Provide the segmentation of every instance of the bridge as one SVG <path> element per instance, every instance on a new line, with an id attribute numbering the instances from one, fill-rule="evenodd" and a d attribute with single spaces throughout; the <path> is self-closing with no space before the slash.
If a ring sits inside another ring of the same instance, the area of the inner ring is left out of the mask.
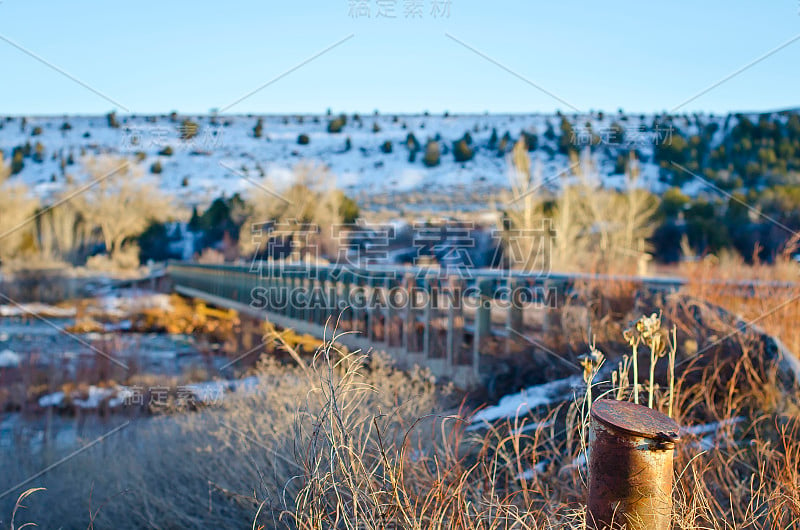
<path id="1" fill-rule="evenodd" d="M 676 292 L 688 282 L 681 278 L 547 273 L 491 269 L 468 269 L 452 271 L 433 268 L 390 266 L 371 266 L 361 269 L 352 266 L 257 261 L 249 265 L 205 264 L 172 261 L 168 263 L 165 274 L 174 291 L 188 297 L 201 299 L 212 305 L 237 310 L 240 314 L 329 340 L 336 329 L 338 342 L 351 349 L 386 351 L 402 369 L 417 365 L 429 368 L 438 379 L 450 380 L 459 388 L 471 388 L 482 384 L 492 358 L 487 352 L 504 352 L 508 354 L 541 346 L 540 339 L 550 333 L 560 333 L 564 303 L 580 282 L 626 282 L 638 292 Z M 795 287 L 794 282 L 712 281 L 733 289 L 751 291 L 757 286 Z M 783 355 L 793 363 L 792 370 L 800 381 L 800 363 L 787 351 Z M 751 324 L 739 322 L 738 326 L 764 333 Z"/>
<path id="2" fill-rule="evenodd" d="M 246 265 L 215 265 L 186 262 L 169 262 L 166 272 L 175 291 L 186 296 L 201 299 L 213 305 L 233 309 L 245 315 L 321 338 L 331 338 L 334 329 L 340 334 L 336 341 L 351 349 L 386 351 L 400 366 L 407 368 L 417 364 L 430 369 L 437 378 L 449 380 L 459 387 L 468 388 L 482 384 L 482 366 L 488 361 L 486 351 L 504 351 L 509 354 L 531 346 L 530 338 L 558 331 L 561 305 L 576 282 L 584 280 L 630 281 L 647 290 L 675 292 L 684 284 L 684 280 L 675 278 L 598 277 L 594 275 L 541 273 L 490 269 L 468 269 L 451 271 L 432 268 L 375 266 L 360 269 L 349 266 L 264 261 Z"/>

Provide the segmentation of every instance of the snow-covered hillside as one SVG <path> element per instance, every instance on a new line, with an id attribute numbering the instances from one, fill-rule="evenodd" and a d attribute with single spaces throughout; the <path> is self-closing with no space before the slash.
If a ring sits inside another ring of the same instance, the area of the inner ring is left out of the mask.
<path id="1" fill-rule="evenodd" d="M 202 205 L 223 194 L 248 191 L 259 181 L 278 186 L 291 181 L 291 168 L 303 160 L 328 165 L 340 188 L 351 194 L 384 194 L 402 190 L 441 194 L 457 188 L 489 192 L 508 185 L 508 162 L 490 142 L 495 130 L 497 139 L 509 132 L 508 150 L 523 130 L 537 134 L 538 149 L 531 154 L 542 161 L 543 176 L 549 186 L 557 187 L 559 178 L 550 178 L 569 166 L 568 158 L 557 151 L 560 117 L 553 115 L 514 115 L 369 115 L 355 119 L 350 115 L 341 133 L 328 133 L 329 116 L 262 116 L 263 127 L 260 139 L 253 134 L 258 116 L 187 116 L 198 125 L 197 135 L 189 141 L 180 139 L 182 116 L 118 116 L 118 127 L 110 127 L 108 116 L 30 117 L 24 120 L 18 117 L 0 121 L 0 147 L 8 164 L 13 149 L 29 142 L 33 150 L 41 142 L 42 156 L 25 158 L 22 170 L 11 178 L 28 184 L 34 193 L 45 199 L 65 186 L 68 175 L 78 181 L 84 178 L 81 157 L 106 153 L 133 157 L 146 173 L 157 160 L 163 171 L 155 176 L 161 188 L 186 205 Z M 668 132 L 635 134 L 652 126 L 653 116 L 568 116 L 575 129 L 574 142 L 580 149 L 588 121 L 602 143 L 593 150 L 598 171 L 608 185 L 617 185 L 622 177 L 614 175 L 616 154 L 637 148 L 641 156 L 641 183 L 656 192 L 665 188 L 658 180 L 658 167 L 652 163 L 653 142 L 667 140 Z M 455 162 L 452 144 L 469 132 L 476 155 L 468 162 Z M 443 149 L 439 166 L 428 168 L 422 162 L 427 139 L 440 139 Z M 616 121 L 626 132 L 626 144 L 618 145 L 604 135 Z M 406 139 L 411 132 L 422 146 L 414 161 L 410 162 Z M 390 154 L 380 148 L 386 141 L 393 143 Z M 307 146 L 297 142 L 301 134 L 309 136 Z M 548 125 L 557 137 L 546 139 Z M 172 156 L 160 154 L 169 145 Z"/>

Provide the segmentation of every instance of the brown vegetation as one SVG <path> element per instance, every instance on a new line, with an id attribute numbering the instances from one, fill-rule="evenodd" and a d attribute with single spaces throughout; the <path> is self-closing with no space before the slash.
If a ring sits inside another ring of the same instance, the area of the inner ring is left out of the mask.
<path id="1" fill-rule="evenodd" d="M 593 349 L 585 376 L 593 393 L 579 392 L 573 401 L 535 410 L 533 414 L 472 430 L 465 410 L 452 410 L 452 394 L 436 386 L 424 372 L 403 373 L 390 368 L 381 357 L 339 351 L 330 342 L 310 361 L 287 366 L 264 360 L 259 369 L 261 382 L 255 392 L 228 396 L 220 408 L 183 416 L 155 419 L 106 440 L 103 447 L 71 459 L 35 482 L 49 489 L 28 500 L 27 519 L 49 526 L 52 521 L 86 524 L 85 514 L 102 506 L 94 521 L 117 528 L 151 527 L 356 528 L 583 528 L 586 490 L 585 441 L 588 401 L 603 395 L 632 400 L 638 386 L 631 384 L 631 362 L 622 362 L 611 372 L 599 370 L 605 356 Z M 741 334 L 724 346 L 738 345 L 735 352 L 659 360 L 657 353 L 681 346 L 678 338 L 652 318 L 639 326 L 640 400 L 652 399 L 653 407 L 672 414 L 683 426 L 717 421 L 707 432 L 685 433 L 676 453 L 675 520 L 676 528 L 794 527 L 800 519 L 800 484 L 797 473 L 800 450 L 800 412 L 796 393 L 787 392 L 756 336 Z M 37 468 L 34 458 L 19 458 L 3 465 L 9 476 L 23 478 Z M 674 385 L 658 375 L 676 365 Z M 648 371 L 653 360 L 661 364 L 659 370 Z"/>

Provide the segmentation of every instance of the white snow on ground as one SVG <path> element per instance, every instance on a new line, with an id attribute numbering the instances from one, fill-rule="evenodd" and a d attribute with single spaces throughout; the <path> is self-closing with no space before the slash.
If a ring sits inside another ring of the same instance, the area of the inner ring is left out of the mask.
<path id="1" fill-rule="evenodd" d="M 738 416 L 738 417 L 729 418 L 722 421 L 685 427 L 680 428 L 681 433 L 696 435 L 699 435 L 717 431 L 726 426 L 738 424 L 746 420 L 745 417 Z"/>
<path id="2" fill-rule="evenodd" d="M 103 401 L 116 394 L 116 389 L 106 388 L 102 388 L 93 385 L 89 387 L 88 396 L 84 399 L 74 399 L 73 402 L 75 406 L 82 408 L 91 409 L 98 408 Z"/>
<path id="3" fill-rule="evenodd" d="M 255 375 L 238 380 L 209 381 L 181 386 L 180 389 L 191 392 L 195 402 L 210 405 L 218 404 L 225 394 L 237 392 L 250 392 L 258 385 L 259 379 Z M 116 408 L 126 403 L 135 396 L 135 389 L 124 386 L 118 386 L 114 388 L 105 388 L 92 385 L 88 389 L 88 394 L 84 397 L 75 392 L 70 396 L 73 405 L 80 408 L 89 409 L 96 409 L 106 400 L 110 408 Z M 64 392 L 59 391 L 39 397 L 38 403 L 41 408 L 63 406 L 68 399 Z"/>
<path id="4" fill-rule="evenodd" d="M 136 290 L 126 289 L 117 289 L 111 294 L 96 298 L 91 301 L 90 307 L 94 307 L 102 311 L 107 315 L 111 316 L 122 317 L 147 309 L 160 309 L 168 312 L 172 307 L 170 301 L 170 295 L 164 294 L 149 293 Z"/>
<path id="5" fill-rule="evenodd" d="M 108 400 L 108 404 L 110 408 L 115 408 L 129 402 L 134 398 L 134 392 L 128 388 L 123 386 L 119 386 L 116 390 L 115 396 Z"/>
<path id="6" fill-rule="evenodd" d="M 29 304 L 7 305 L 0 305 L 0 316 L 6 317 L 17 316 L 34 315 L 53 318 L 67 318 L 74 317 L 76 313 L 75 308 L 61 308 L 46 304 L 38 303 L 31 303 Z"/>
<path id="7" fill-rule="evenodd" d="M 503 418 L 513 418 L 521 416 L 538 407 L 562 402 L 572 398 L 574 388 L 583 384 L 582 378 L 578 376 L 573 376 L 566 378 L 552 381 L 531 387 L 518 393 L 504 396 L 497 405 L 485 408 L 474 415 L 471 428 L 478 428 L 482 423 L 494 421 Z"/>
<path id="8" fill-rule="evenodd" d="M 132 329 L 133 323 L 129 320 L 124 320 L 117 323 L 106 324 L 103 326 L 104 332 L 121 331 L 128 331 Z"/>
<path id="9" fill-rule="evenodd" d="M 725 419 L 719 422 L 715 422 L 684 427 L 679 430 L 682 435 L 690 435 L 697 438 L 688 442 L 693 447 L 701 451 L 706 451 L 723 446 L 735 446 L 736 442 L 721 432 L 724 427 L 734 425 L 746 421 L 746 417 L 736 417 Z"/>
<path id="10" fill-rule="evenodd" d="M 239 380 L 210 381 L 188 385 L 184 388 L 190 389 L 195 396 L 196 401 L 206 404 L 215 404 L 226 393 L 230 392 L 245 391 L 251 391 L 258 383 L 258 378 L 255 376 L 252 376 Z"/>
<path id="11" fill-rule="evenodd" d="M 57 406 L 64 402 L 65 396 L 64 392 L 59 391 L 54 393 L 48 394 L 39 398 L 38 403 L 40 407 L 46 407 Z"/>
<path id="12" fill-rule="evenodd" d="M 263 137 L 254 138 L 255 116 L 189 116 L 198 126 L 198 135 L 189 141 L 180 139 L 181 117 L 174 121 L 168 116 L 119 116 L 120 128 L 110 128 L 104 116 L 30 117 L 23 129 L 20 117 L 0 121 L 0 149 L 9 162 L 14 148 L 30 142 L 33 151 L 39 142 L 45 151 L 39 162 L 25 157 L 23 169 L 10 180 L 26 183 L 39 198 L 50 199 L 66 187 L 67 175 L 77 183 L 88 180 L 81 165 L 82 157 L 106 154 L 142 158 L 137 164 L 147 175 L 152 164 L 158 160 L 163 168 L 161 174 L 150 176 L 162 190 L 186 205 L 204 205 L 222 194 L 260 193 L 259 186 L 280 188 L 292 182 L 291 168 L 303 161 L 325 165 L 336 178 L 336 185 L 351 194 L 385 194 L 403 190 L 444 192 L 448 189 L 494 189 L 508 186 L 508 160 L 487 146 L 494 128 L 499 139 L 508 131 L 513 141 L 523 129 L 537 133 L 539 148 L 532 156 L 542 161 L 545 180 L 570 165 L 566 156 L 557 153 L 560 117 L 553 115 L 532 114 L 528 115 L 397 115 L 363 115 L 359 123 L 349 114 L 342 133 L 327 133 L 328 116 L 294 116 L 263 116 Z M 653 138 L 633 132 L 643 125 L 652 126 L 654 116 L 620 116 L 613 114 L 600 119 L 595 116 L 568 116 L 575 126 L 577 147 L 581 148 L 580 136 L 588 120 L 596 134 L 608 129 L 615 120 L 636 143 L 628 145 L 599 145 L 594 161 L 607 185 L 617 185 L 621 177 L 613 175 L 616 152 L 637 149 L 642 155 L 640 184 L 656 192 L 666 187 L 658 179 L 658 166 L 652 162 Z M 477 148 L 474 159 L 466 162 L 455 162 L 451 145 L 468 132 Z M 422 162 L 426 140 L 441 138 L 441 164 L 429 169 Z M 413 133 L 422 149 L 411 163 L 405 143 L 408 133 Z M 382 153 L 381 144 L 392 141 L 392 153 Z M 298 145 L 299 134 L 309 135 L 309 145 Z M 544 134 L 550 124 L 557 136 L 551 141 Z M 170 156 L 159 153 L 168 146 L 173 150 Z M 722 127 L 725 117 L 712 118 Z M 558 189 L 560 178 L 548 183 Z M 545 147 L 556 152 L 552 156 L 544 152 Z M 344 149 L 349 137 L 352 148 Z M 381 129 L 373 132 L 374 123 Z M 61 128 L 66 122 L 72 128 Z"/>
<path id="13" fill-rule="evenodd" d="M 541 461 L 532 468 L 525 471 L 516 476 L 517 480 L 530 480 L 534 478 L 538 474 L 544 472 L 547 466 L 548 461 Z"/>
<path id="14" fill-rule="evenodd" d="M 19 365 L 21 361 L 21 356 L 15 352 L 9 349 L 4 350 L 0 351 L 0 368 L 8 368 L 15 367 Z"/>

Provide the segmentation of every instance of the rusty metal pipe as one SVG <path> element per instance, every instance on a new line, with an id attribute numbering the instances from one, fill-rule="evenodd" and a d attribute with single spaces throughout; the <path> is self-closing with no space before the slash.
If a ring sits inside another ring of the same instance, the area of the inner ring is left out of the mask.
<path id="1" fill-rule="evenodd" d="M 679 440 L 677 423 L 662 413 L 634 403 L 604 399 L 594 402 L 591 412 L 589 451 L 589 494 L 587 510 L 587 526 L 594 529 L 667 530 L 671 527 L 673 470 L 673 453 L 675 445 Z"/>

